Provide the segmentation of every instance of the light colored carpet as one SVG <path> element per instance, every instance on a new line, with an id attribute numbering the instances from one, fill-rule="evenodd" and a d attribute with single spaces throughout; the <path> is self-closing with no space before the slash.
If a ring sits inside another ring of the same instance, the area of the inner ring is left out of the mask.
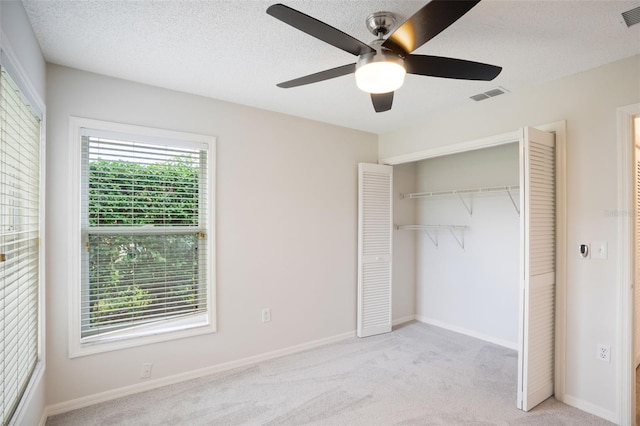
<path id="1" fill-rule="evenodd" d="M 425 324 L 413 322 L 396 328 L 393 333 L 362 339 L 354 338 L 308 351 L 150 391 L 51 417 L 47 421 L 46 426 L 73 425 L 372 425 L 606 425 L 611 423 L 550 399 L 528 413 L 516 409 L 517 355 L 514 351 L 482 341 Z"/>

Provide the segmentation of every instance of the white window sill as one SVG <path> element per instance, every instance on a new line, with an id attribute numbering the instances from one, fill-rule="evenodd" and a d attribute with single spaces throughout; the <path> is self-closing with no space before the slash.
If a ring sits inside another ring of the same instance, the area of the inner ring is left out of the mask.
<path id="1" fill-rule="evenodd" d="M 215 322 L 208 318 L 207 314 L 201 314 L 178 319 L 174 319 L 113 332 L 105 334 L 80 339 L 77 343 L 70 347 L 69 358 L 73 358 L 133 347 L 205 334 L 216 332 Z"/>

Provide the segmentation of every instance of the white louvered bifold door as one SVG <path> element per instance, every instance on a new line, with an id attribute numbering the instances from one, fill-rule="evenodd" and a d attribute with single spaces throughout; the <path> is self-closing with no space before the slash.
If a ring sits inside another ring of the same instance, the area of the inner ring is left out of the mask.
<path id="1" fill-rule="evenodd" d="M 392 287 L 391 279 L 392 275 L 392 174 L 393 168 L 390 166 L 360 163 L 359 167 L 358 272 L 357 336 L 363 337 L 390 332 L 392 327 L 391 321 Z"/>
<path id="2" fill-rule="evenodd" d="M 518 408 L 527 411 L 554 394 L 554 337 L 556 262 L 556 208 L 555 135 L 532 128 L 524 128 L 521 142 L 521 272 L 522 276 L 521 295 L 521 320 L 519 362 Z"/>

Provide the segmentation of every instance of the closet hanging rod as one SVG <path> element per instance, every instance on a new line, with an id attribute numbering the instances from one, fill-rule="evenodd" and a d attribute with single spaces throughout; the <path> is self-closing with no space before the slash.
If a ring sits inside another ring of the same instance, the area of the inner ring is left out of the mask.
<path id="1" fill-rule="evenodd" d="M 401 199 L 408 198 L 412 199 L 419 198 L 425 198 L 439 196 L 464 195 L 483 194 L 506 192 L 519 189 L 519 185 L 504 185 L 506 186 L 484 187 L 454 190 L 436 191 L 414 193 L 400 194 Z"/>

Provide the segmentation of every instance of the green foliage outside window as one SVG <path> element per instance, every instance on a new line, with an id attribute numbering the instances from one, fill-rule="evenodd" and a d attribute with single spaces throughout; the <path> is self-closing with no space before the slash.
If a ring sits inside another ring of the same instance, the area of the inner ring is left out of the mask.
<path id="1" fill-rule="evenodd" d="M 91 227 L 129 226 L 134 227 L 162 227 L 165 233 L 97 233 L 89 236 L 89 293 L 90 321 L 92 327 L 118 327 L 125 323 L 139 321 L 140 317 L 151 318 L 190 312 L 198 308 L 199 259 L 198 250 L 199 233 L 171 233 L 171 226 L 197 226 L 199 218 L 199 166 L 193 166 L 190 160 L 178 159 L 172 162 L 144 164 L 121 161 L 91 160 L 89 172 L 89 222 Z"/>
<path id="2" fill-rule="evenodd" d="M 158 225 L 162 226 L 179 225 L 198 225 L 198 204 L 199 168 L 192 166 L 191 162 L 178 160 L 166 163 L 143 164 L 121 161 L 94 160 L 90 162 L 89 213 L 89 226 L 138 225 Z"/>

